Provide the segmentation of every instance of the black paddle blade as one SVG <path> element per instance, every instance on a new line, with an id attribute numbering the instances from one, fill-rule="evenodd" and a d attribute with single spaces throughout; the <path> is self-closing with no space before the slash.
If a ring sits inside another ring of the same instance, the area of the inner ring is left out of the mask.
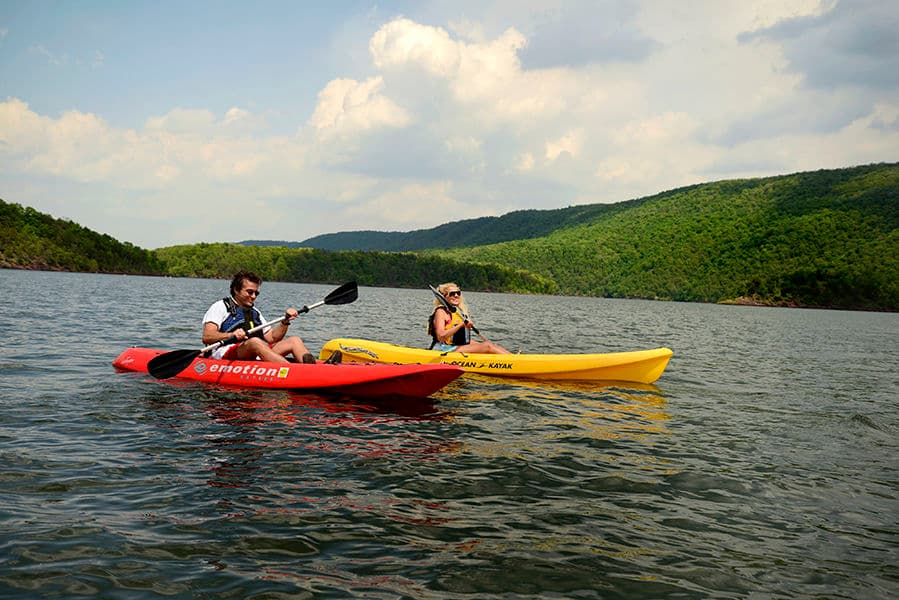
<path id="1" fill-rule="evenodd" d="M 183 349 L 169 352 L 156 356 L 148 362 L 148 372 L 154 377 L 160 379 L 166 379 L 175 376 L 187 367 L 202 352 L 199 350 L 189 350 Z"/>
<path id="2" fill-rule="evenodd" d="M 326 296 L 323 302 L 328 305 L 338 305 L 352 303 L 358 298 L 358 290 L 356 281 L 352 281 L 344 284 Z"/>

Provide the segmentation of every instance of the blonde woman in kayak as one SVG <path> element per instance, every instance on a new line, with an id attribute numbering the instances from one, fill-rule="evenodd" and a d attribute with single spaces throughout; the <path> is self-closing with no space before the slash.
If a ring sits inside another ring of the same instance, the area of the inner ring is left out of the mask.
<path id="1" fill-rule="evenodd" d="M 494 343 L 482 338 L 482 341 L 471 341 L 470 332 L 474 328 L 459 286 L 454 281 L 439 285 L 436 289 L 445 301 L 445 305 L 438 297 L 434 301 L 435 308 L 430 318 L 428 331 L 432 338 L 431 349 L 446 352 L 509 354 L 510 352 L 498 344 Z"/>

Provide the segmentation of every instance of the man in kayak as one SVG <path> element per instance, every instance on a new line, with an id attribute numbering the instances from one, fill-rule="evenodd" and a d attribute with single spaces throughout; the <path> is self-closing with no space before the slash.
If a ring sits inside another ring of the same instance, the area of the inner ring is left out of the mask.
<path id="1" fill-rule="evenodd" d="M 285 337 L 291 322 L 300 313 L 294 308 L 288 308 L 279 326 L 265 328 L 262 332 L 247 338 L 246 331 L 265 322 L 264 318 L 254 305 L 259 294 L 262 281 L 259 276 L 251 272 L 242 270 L 234 275 L 230 288 L 231 296 L 218 301 L 211 305 L 203 317 L 203 344 L 210 345 L 234 335 L 238 342 L 215 349 L 212 354 L 213 358 L 248 360 L 260 359 L 271 362 L 288 362 L 286 356 L 291 355 L 305 363 L 316 363 L 315 358 L 308 350 L 301 338 L 297 336 Z"/>
<path id="2" fill-rule="evenodd" d="M 459 286 L 455 283 L 450 282 L 439 285 L 436 289 L 443 299 L 435 298 L 434 302 L 435 308 L 429 320 L 428 331 L 432 338 L 431 349 L 446 352 L 509 354 L 510 352 L 498 344 L 485 340 L 472 342 L 470 338 L 470 330 L 474 328 Z"/>

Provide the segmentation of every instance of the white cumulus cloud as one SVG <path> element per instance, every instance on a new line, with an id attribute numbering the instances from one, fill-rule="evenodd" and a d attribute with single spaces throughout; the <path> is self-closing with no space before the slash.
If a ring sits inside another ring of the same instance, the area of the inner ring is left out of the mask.
<path id="1" fill-rule="evenodd" d="M 340 136 L 350 136 L 375 129 L 401 127 L 408 124 L 410 117 L 403 109 L 380 92 L 384 82 L 381 77 L 373 77 L 361 82 L 350 79 L 339 79 L 331 81 L 319 94 L 319 101 L 314 113 L 309 121 L 321 137 Z"/>

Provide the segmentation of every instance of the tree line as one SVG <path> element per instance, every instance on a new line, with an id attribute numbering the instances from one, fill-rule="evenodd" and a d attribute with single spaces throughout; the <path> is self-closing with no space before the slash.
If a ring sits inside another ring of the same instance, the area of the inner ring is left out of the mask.
<path id="1" fill-rule="evenodd" d="M 420 288 L 426 283 L 437 283 L 452 279 L 464 280 L 469 288 L 485 291 L 503 291 L 527 293 L 555 293 L 558 287 L 551 281 L 523 270 L 495 264 L 470 262 L 433 255 L 423 256 L 413 253 L 345 251 L 332 251 L 281 246 L 250 246 L 222 243 L 202 243 L 157 249 L 156 254 L 168 275 L 184 277 L 227 278 L 240 269 L 250 269 L 266 280 L 315 283 L 336 283 L 355 279 L 360 285 L 406 288 Z"/>

